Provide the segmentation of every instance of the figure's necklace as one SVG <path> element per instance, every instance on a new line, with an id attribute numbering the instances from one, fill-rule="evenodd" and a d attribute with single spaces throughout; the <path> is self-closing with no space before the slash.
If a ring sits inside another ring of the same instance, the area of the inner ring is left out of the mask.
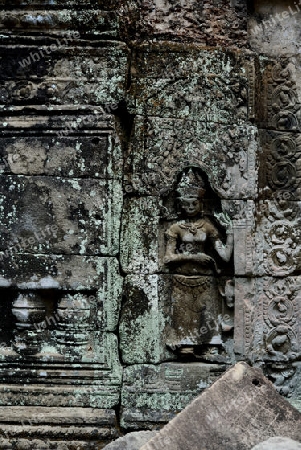
<path id="1" fill-rule="evenodd" d="M 204 222 L 203 219 L 200 220 L 194 223 L 182 224 L 179 226 L 184 229 L 185 229 L 189 232 L 194 235 L 197 233 L 198 229 L 202 228 Z"/>

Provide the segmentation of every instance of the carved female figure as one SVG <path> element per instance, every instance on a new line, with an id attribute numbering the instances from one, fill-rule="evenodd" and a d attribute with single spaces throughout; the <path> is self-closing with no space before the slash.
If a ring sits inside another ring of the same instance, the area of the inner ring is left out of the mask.
<path id="1" fill-rule="evenodd" d="M 193 350 L 193 346 L 207 344 L 217 345 L 221 343 L 218 320 L 220 300 L 217 283 L 217 277 L 220 273 L 216 256 L 218 255 L 223 261 L 228 262 L 231 257 L 233 249 L 233 232 L 230 219 L 223 213 L 215 215 L 221 226 L 226 227 L 227 238 L 224 244 L 221 238 L 221 234 L 214 222 L 203 214 L 203 200 L 206 190 L 206 183 L 202 176 L 194 169 L 190 168 L 188 171 L 184 172 L 177 186 L 177 193 L 184 219 L 170 226 L 166 233 L 167 241 L 164 263 L 169 265 L 171 272 L 174 273 L 173 281 L 171 325 L 168 334 L 167 345 L 173 349 L 179 348 L 180 352 Z"/>

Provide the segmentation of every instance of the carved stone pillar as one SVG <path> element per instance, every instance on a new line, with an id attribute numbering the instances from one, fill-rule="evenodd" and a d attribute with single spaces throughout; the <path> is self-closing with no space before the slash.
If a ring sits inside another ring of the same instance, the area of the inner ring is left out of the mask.
<path id="1" fill-rule="evenodd" d="M 43 338 L 43 331 L 37 328 L 36 324 L 43 321 L 46 316 L 46 308 L 45 301 L 41 296 L 41 295 L 35 292 L 24 292 L 19 294 L 17 298 L 13 301 L 12 308 L 12 312 L 16 320 L 16 328 L 14 331 L 14 337 L 13 348 L 18 353 L 26 355 L 36 354 L 40 351 Z"/>
<path id="2" fill-rule="evenodd" d="M 90 339 L 91 321 L 91 302 L 87 296 L 82 294 L 71 295 L 69 294 L 60 299 L 56 310 L 57 320 L 56 340 L 62 353 L 64 354 L 71 349 L 76 352 L 81 351 L 88 350 L 88 344 Z M 89 297 L 95 301 L 94 295 Z"/>

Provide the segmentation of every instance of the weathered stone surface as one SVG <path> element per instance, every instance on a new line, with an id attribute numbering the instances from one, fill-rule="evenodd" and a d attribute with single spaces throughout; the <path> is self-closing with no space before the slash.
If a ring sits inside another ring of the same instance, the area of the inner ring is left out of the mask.
<path id="1" fill-rule="evenodd" d="M 292 1 L 281 2 L 283 1 L 271 2 L 268 0 L 261 0 L 254 3 L 255 14 L 250 15 L 248 24 L 249 34 L 249 41 L 252 49 L 256 52 L 275 56 L 299 53 L 298 37 L 299 31 L 299 26 L 301 15 L 300 5 L 296 2 Z"/>
<path id="2" fill-rule="evenodd" d="M 168 48 L 160 46 L 149 49 L 137 51 L 133 63 L 133 81 L 132 85 L 133 95 L 136 101 L 136 113 L 141 114 L 147 114 L 153 116 L 195 120 L 212 123 L 233 123 L 240 124 L 246 122 L 248 113 L 247 108 L 247 87 L 248 81 L 246 76 L 248 66 L 252 61 L 245 60 L 235 53 L 203 50 L 199 48 L 189 47 L 189 51 L 183 46 Z"/>
<path id="3" fill-rule="evenodd" d="M 165 424 L 184 408 L 194 398 L 201 392 L 212 384 L 220 375 L 225 370 L 225 366 L 216 364 L 168 362 L 158 365 L 135 365 L 128 367 L 124 370 L 124 380 L 122 392 L 122 410 L 121 423 L 124 428 L 129 429 L 136 429 L 140 426 L 146 428 L 155 428 L 159 424 Z"/>
<path id="4" fill-rule="evenodd" d="M 2 176 L 0 194 L 0 217 L 2 225 L 0 249 L 9 253 L 13 246 L 19 246 L 17 253 L 64 254 L 73 253 L 78 254 L 115 255 L 118 251 L 119 245 L 118 241 L 122 199 L 121 185 L 116 181 L 105 181 L 88 179 L 18 176 Z"/>
<path id="5" fill-rule="evenodd" d="M 71 407 L 69 408 L 27 407 L 9 406 L 11 407 L 0 407 L 0 415 L 2 424 L 1 429 L 0 448 L 9 450 L 10 449 L 27 450 L 30 439 L 31 448 L 38 450 L 55 448 L 65 450 L 84 449 L 86 450 L 96 448 L 99 441 L 107 442 L 114 437 L 118 436 L 117 431 L 114 430 L 116 419 L 114 410 L 104 409 L 97 410 L 90 408 Z"/>
<path id="6" fill-rule="evenodd" d="M 298 442 L 288 438 L 282 437 L 273 437 L 255 446 L 252 450 L 300 450 L 301 448 L 301 443 Z"/>
<path id="7" fill-rule="evenodd" d="M 159 249 L 158 242 L 160 230 L 159 228 L 160 214 L 160 202 L 158 197 L 148 197 L 138 198 L 127 198 L 124 202 L 123 214 L 124 219 L 122 223 L 121 236 L 121 253 L 120 257 L 123 270 L 127 273 L 155 273 L 162 269 L 162 263 L 159 259 Z M 164 236 L 161 236 L 161 242 L 164 243 Z"/>
<path id="8" fill-rule="evenodd" d="M 138 0 L 132 2 L 122 2 L 121 13 L 124 17 L 125 23 L 130 39 L 147 40 L 145 41 L 160 40 L 169 40 L 194 42 L 198 42 L 204 45 L 211 46 L 243 47 L 246 43 L 247 34 L 246 27 L 246 4 L 242 1 L 235 1 L 231 2 L 223 1 L 216 2 L 206 1 L 200 2 L 196 0 L 178 0 L 174 1 L 168 0 L 163 2 L 159 0 L 153 0 L 146 2 Z"/>
<path id="9" fill-rule="evenodd" d="M 290 383 L 291 376 L 295 373 L 296 367 L 294 363 L 299 360 L 301 345 L 298 324 L 300 320 L 299 305 L 300 297 L 300 277 L 294 277 L 278 278 L 266 277 L 264 278 L 236 278 L 235 283 L 235 300 L 236 304 L 235 333 L 235 349 L 238 354 L 246 356 L 252 361 L 265 361 L 266 367 L 270 365 L 273 370 L 271 376 L 276 382 L 276 386 L 286 394 L 291 393 L 293 387 Z"/>
<path id="10" fill-rule="evenodd" d="M 200 441 L 203 448 L 220 449 L 225 443 L 234 450 L 250 449 L 256 444 L 271 436 L 285 435 L 295 440 L 301 440 L 301 414 L 280 396 L 276 392 L 273 386 L 262 374 L 259 370 L 253 369 L 243 363 L 239 363 L 225 374 L 213 385 L 197 398 L 180 414 L 167 425 L 140 450 L 145 450 L 169 448 L 178 449 L 200 449 Z"/>
<path id="11" fill-rule="evenodd" d="M 68 7 L 71 8 L 75 6 L 88 7 L 93 6 L 97 3 L 98 7 L 105 10 L 109 10 L 116 9 L 120 3 L 120 0 L 96 0 L 96 2 L 94 0 L 68 0 Z M 0 5 L 8 7 L 8 6 L 21 7 L 28 6 L 28 0 L 0 0 Z M 60 6 L 66 6 L 66 0 L 51 0 L 47 5 L 47 9 L 51 9 Z M 30 0 L 30 6 L 32 7 L 41 6 L 45 7 L 45 0 Z"/>
<path id="12" fill-rule="evenodd" d="M 300 55 L 287 55 L 277 58 L 271 58 L 265 57 L 261 58 L 260 65 L 261 74 L 256 95 L 256 113 L 258 126 L 262 128 L 267 128 L 277 130 L 284 132 L 295 131 L 300 131 L 301 127 L 300 117 L 301 111 L 300 103 L 301 103 L 299 86 L 300 72 Z M 294 135 L 290 137 L 294 140 Z M 290 144 L 287 145 L 289 151 Z"/>
<path id="13" fill-rule="evenodd" d="M 125 436 L 118 439 L 105 447 L 104 450 L 139 450 L 141 446 L 148 442 L 156 433 L 155 431 L 142 431 L 138 432 L 134 432 L 130 433 Z"/>
<path id="14" fill-rule="evenodd" d="M 279 197 L 272 201 L 260 201 L 257 210 L 256 245 L 256 273 L 261 276 L 263 275 L 282 276 L 297 274 L 300 269 L 300 259 L 301 249 L 299 244 L 300 214 L 300 201 L 296 202 L 287 200 L 284 195 Z"/>
<path id="15" fill-rule="evenodd" d="M 118 264 L 115 258 L 107 258 L 89 257 L 72 255 L 68 256 L 56 255 L 49 256 L 37 255 L 30 255 L 26 254 L 20 257 L 18 254 L 12 256 L 8 261 L 2 258 L 2 265 L 0 275 L 0 285 L 2 288 L 9 287 L 16 287 L 22 289 L 49 289 L 82 290 L 91 290 L 99 288 L 106 290 L 115 283 L 117 291 L 115 293 L 119 292 L 120 286 L 120 279 L 118 276 Z M 108 285 L 103 280 L 108 280 Z"/>
<path id="16" fill-rule="evenodd" d="M 127 364 L 140 363 L 157 363 L 167 358 L 172 358 L 172 353 L 165 346 L 165 339 L 164 330 L 167 317 L 165 313 L 165 303 L 169 297 L 169 281 L 157 275 L 144 276 L 138 275 L 130 275 L 125 280 L 124 290 L 125 300 L 121 312 L 119 329 L 120 343 L 120 349 L 123 362 Z"/>
<path id="17" fill-rule="evenodd" d="M 3 73 L 1 87 L 1 105 L 21 105 L 26 102 L 32 105 L 42 105 L 46 103 L 50 105 L 88 105 L 92 104 L 101 105 L 112 103 L 116 104 L 125 98 L 128 57 L 128 50 L 124 44 L 116 42 L 99 44 L 97 48 L 92 47 L 83 49 L 79 46 L 72 46 L 71 40 L 71 47 L 64 47 L 51 42 L 53 50 L 49 47 L 37 46 L 23 47 L 21 54 L 19 48 L 11 48 L 10 55 L 5 52 L 1 54 L 0 48 L 0 66 Z M 70 78 L 70 73 L 75 73 L 75 79 Z M 49 51 L 51 56 L 46 56 Z M 15 79 L 16 70 L 18 75 Z"/>
<path id="18" fill-rule="evenodd" d="M 9 138 L 1 140 L 1 164 L 2 174 L 30 175 L 39 175 L 58 176 L 74 178 L 82 177 L 97 178 L 121 178 L 122 174 L 122 158 L 118 138 L 113 133 L 108 130 L 103 130 L 93 136 L 70 137 L 66 136 L 48 137 L 32 137 Z M 84 117 L 82 122 L 89 122 L 93 127 L 93 115 Z M 58 132 L 58 134 L 69 135 L 70 129 L 66 128 Z M 71 131 L 76 129 L 76 123 L 82 131 L 81 122 L 69 122 L 74 125 Z M 31 151 L 28 155 L 28 148 L 30 145 Z M 70 125 L 67 121 L 66 125 Z"/>
<path id="19" fill-rule="evenodd" d="M 114 38 L 119 37 L 119 18 L 116 12 L 110 11 L 104 11 L 95 8 L 91 8 L 92 5 L 85 5 L 90 7 L 85 10 L 77 11 L 71 7 L 66 10 L 66 3 L 60 5 L 61 9 L 58 10 L 52 9 L 47 10 L 40 8 L 46 5 L 42 2 L 36 2 L 36 8 L 29 13 L 23 10 L 9 10 L 0 12 L 0 31 L 5 33 L 9 30 L 11 34 L 39 32 L 43 32 L 47 31 L 54 36 L 58 33 L 57 39 L 51 41 L 50 45 L 65 46 L 72 42 L 74 45 L 80 38 L 91 36 L 91 33 L 96 33 L 102 38 Z M 18 2 L 18 6 L 23 2 Z M 45 37 L 42 42 L 45 43 Z"/>
<path id="20" fill-rule="evenodd" d="M 198 121 L 155 118 L 151 117 L 146 120 L 138 116 L 135 120 L 135 132 L 126 166 L 127 171 L 126 176 L 127 183 L 126 192 L 152 195 L 166 192 L 173 186 L 179 173 L 189 165 L 201 167 L 208 175 L 211 186 L 222 199 L 252 199 L 257 197 L 257 155 L 258 151 L 257 132 L 254 127 L 247 125 L 238 126 L 234 125 L 225 127 L 208 121 L 202 122 L 198 116 Z M 219 109 L 219 103 L 212 103 Z"/>
<path id="21" fill-rule="evenodd" d="M 19 414 L 26 418 L 26 408 L 34 407 L 100 409 L 121 410 L 121 425 L 127 429 L 155 428 L 167 422 L 232 363 L 242 359 L 262 368 L 280 393 L 301 410 L 300 371 L 300 209 L 299 162 L 300 132 L 300 58 L 298 46 L 299 6 L 292 1 L 198 0 L 0 0 L 0 131 L 0 294 L 0 387 L 2 407 L 25 405 Z M 62 448 L 76 449 L 101 448 L 117 435 L 111 429 L 120 429 L 120 422 L 107 427 L 95 422 L 77 433 L 75 423 L 55 423 L 49 419 L 26 430 L 17 427 L 14 448 Z M 5 428 L 14 427 L 16 422 L 5 422 Z M 197 174 L 191 181 L 189 172 Z M 8 439 L 0 445 L 9 446 Z"/>

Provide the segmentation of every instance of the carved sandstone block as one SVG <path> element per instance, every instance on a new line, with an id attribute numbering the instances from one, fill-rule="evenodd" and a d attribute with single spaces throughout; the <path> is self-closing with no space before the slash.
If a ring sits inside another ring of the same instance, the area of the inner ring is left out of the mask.
<path id="1" fill-rule="evenodd" d="M 158 236 L 159 230 L 160 208 L 159 199 L 156 197 L 141 197 L 139 198 L 129 198 L 125 200 L 123 211 L 123 217 L 121 233 L 121 262 L 123 270 L 127 273 L 151 273 L 159 271 L 158 248 Z"/>
<path id="2" fill-rule="evenodd" d="M 127 275 L 125 280 L 124 291 L 125 298 L 121 310 L 119 330 L 120 344 L 120 350 L 123 362 L 127 364 L 158 363 L 167 360 L 186 360 L 214 362 L 225 363 L 231 363 L 233 356 L 233 333 L 234 321 L 233 317 L 234 281 L 226 277 L 222 277 L 217 280 L 212 276 L 157 275 L 143 275 Z"/>
<path id="3" fill-rule="evenodd" d="M 91 332 L 91 348 L 87 347 L 79 356 L 69 344 L 64 354 L 60 354 L 55 346 L 45 342 L 45 346 L 37 355 L 19 355 L 4 349 L 1 352 L 0 374 L 2 382 L 0 387 L 1 397 L 0 405 L 27 406 L 75 407 L 108 408 L 116 407 L 119 401 L 122 375 L 122 369 L 118 357 L 118 345 L 116 336 L 110 333 Z M 19 386 L 18 381 L 21 376 L 25 382 Z M 25 361 L 29 362 L 31 367 L 24 366 Z"/>
<path id="4" fill-rule="evenodd" d="M 299 234 L 300 224 L 300 202 L 296 202 L 287 200 L 284 194 L 278 196 L 274 201 L 260 201 L 257 208 L 256 231 L 255 240 L 256 238 L 256 259 L 255 263 L 256 267 L 255 272 L 259 275 L 286 276 L 296 273 L 300 268 L 300 263 L 301 251 Z"/>
<path id="5" fill-rule="evenodd" d="M 177 199 L 166 197 L 142 197 L 137 199 L 130 196 L 125 200 L 122 226 L 121 241 L 121 261 L 123 270 L 127 273 L 155 273 L 159 272 L 169 273 L 170 271 L 164 261 L 167 243 L 166 233 L 170 226 L 180 219 Z M 254 232 L 255 228 L 255 203 L 251 200 L 222 200 L 222 206 L 231 218 L 233 223 L 234 243 L 233 254 L 235 275 L 254 274 L 256 257 Z M 227 264 L 223 269 L 227 272 L 231 271 L 231 265 Z M 212 208 L 212 202 L 208 201 L 208 208 Z M 177 251 L 183 251 L 180 243 Z M 213 216 L 215 211 L 210 211 Z"/>
<path id="6" fill-rule="evenodd" d="M 201 167 L 207 174 L 211 186 L 222 199 L 254 199 L 257 195 L 257 162 L 258 154 L 257 131 L 253 126 L 230 126 L 225 127 L 212 123 L 203 123 L 199 121 L 166 119 L 158 118 L 145 118 L 138 116 L 135 120 L 135 129 L 129 155 L 126 161 L 126 191 L 151 195 L 168 192 L 175 182 L 178 174 L 187 166 Z"/>
<path id="7" fill-rule="evenodd" d="M 300 75 L 300 57 L 284 55 L 274 59 L 266 57 L 261 58 L 260 67 L 262 74 L 258 79 L 256 100 L 257 108 L 257 122 L 260 128 L 267 128 L 277 130 L 284 132 L 293 131 L 300 131 L 301 127 L 300 116 L 301 111 L 300 107 L 301 101 L 298 86 Z"/>
<path id="8" fill-rule="evenodd" d="M 249 450 L 255 445 L 271 436 L 285 435 L 300 441 L 301 433 L 301 414 L 277 393 L 272 385 L 263 375 L 261 371 L 250 367 L 245 363 L 238 363 L 227 372 L 212 386 L 199 396 L 183 411 L 179 414 L 140 450 L 159 450 L 168 448 L 188 450 L 196 450 L 202 448 L 209 448 L 213 450 L 219 450 L 224 444 L 226 439 L 233 450 Z"/>
<path id="9" fill-rule="evenodd" d="M 261 130 L 259 135 L 262 149 L 259 159 L 259 191 L 260 197 L 264 199 L 279 198 L 286 200 L 300 200 L 301 194 L 301 180 L 300 174 L 301 170 L 300 163 L 301 141 L 300 134 L 292 133 L 283 133 L 265 130 Z"/>
<path id="10" fill-rule="evenodd" d="M 262 278 L 236 278 L 235 283 L 235 328 L 234 337 L 236 353 L 253 361 L 265 361 L 265 364 L 276 363 L 283 364 L 289 369 L 300 356 L 301 346 L 301 338 L 298 324 L 300 320 L 300 277 L 293 277 L 279 278 L 266 277 Z"/>
<path id="11" fill-rule="evenodd" d="M 223 371 L 225 367 L 212 364 L 192 363 L 188 364 L 175 362 L 176 363 L 169 362 L 158 365 L 136 365 L 128 367 L 124 370 L 124 381 L 122 393 L 122 415 L 121 422 L 124 427 L 133 429 L 137 429 L 142 427 L 151 428 L 160 424 L 166 423 L 180 411 L 197 395 L 212 384 Z"/>
<path id="12" fill-rule="evenodd" d="M 113 255 L 118 252 L 119 224 L 121 212 L 122 193 L 120 184 L 117 180 L 111 181 L 75 178 L 34 177 L 22 176 L 2 176 L 0 195 L 0 214 L 2 225 L 2 239 L 1 248 L 6 258 L 13 253 L 22 253 L 87 254 L 105 254 Z"/>
<path id="13" fill-rule="evenodd" d="M 20 105 L 25 104 L 44 105 L 88 105 L 92 104 L 101 105 L 118 102 L 124 99 L 126 84 L 128 53 L 127 47 L 121 43 L 104 43 L 96 47 L 64 47 L 53 43 L 53 50 L 48 46 L 37 46 L 23 47 L 21 53 L 19 46 L 12 46 L 9 56 L 5 51 L 0 54 L 0 64 L 2 76 L 1 95 L 1 104 L 6 105 Z M 50 56 L 46 53 L 50 51 Z"/>
<path id="14" fill-rule="evenodd" d="M 3 33 L 18 35 L 20 32 L 29 34 L 33 32 L 56 35 L 57 39 L 52 41 L 57 45 L 68 45 L 68 41 L 75 43 L 80 37 L 89 35 L 93 32 L 98 34 L 102 38 L 106 37 L 115 38 L 119 35 L 119 19 L 117 14 L 112 11 L 102 11 L 98 9 L 91 8 L 92 5 L 84 5 L 90 7 L 88 10 L 74 10 L 70 3 L 70 9 L 66 9 L 66 4 L 59 5 L 60 1 L 48 6 L 47 10 L 43 9 L 43 2 L 31 2 L 31 10 L 17 9 L 13 9 L 9 8 L 5 11 L 0 11 L 0 28 Z M 50 9 L 49 6 L 61 6 L 61 9 Z M 21 6 L 19 2 L 14 2 L 16 6 Z M 3 5 L 4 0 L 2 0 L 1 5 Z M 9 29 L 10 33 L 6 33 Z"/>
<path id="15" fill-rule="evenodd" d="M 137 114 L 147 114 L 153 116 L 195 120 L 202 122 L 216 123 L 223 124 L 228 123 L 243 124 L 247 119 L 247 89 L 248 83 L 247 74 L 248 60 L 234 53 L 225 53 L 216 51 L 201 50 L 197 47 L 190 47 L 189 51 L 182 46 L 173 46 L 169 49 L 153 45 L 151 51 L 142 49 L 136 51 L 132 69 L 132 94 L 136 101 Z"/>
<path id="16" fill-rule="evenodd" d="M 166 337 L 164 333 L 165 325 L 168 319 L 165 309 L 165 305 L 168 301 L 170 295 L 171 283 L 170 278 L 156 275 L 143 276 L 141 275 L 128 275 L 125 280 L 124 290 L 125 300 L 121 312 L 119 329 L 120 345 L 120 349 L 123 362 L 127 364 L 142 363 L 157 363 L 165 359 L 175 358 L 175 356 L 165 345 L 165 341 Z"/>
<path id="17" fill-rule="evenodd" d="M 246 27 L 246 6 L 244 2 L 235 2 L 219 1 L 219 2 L 191 0 L 167 0 L 163 1 L 157 0 L 153 0 L 146 2 L 136 1 L 129 4 L 124 1 L 121 7 L 121 12 L 127 20 L 127 25 L 130 36 L 140 40 L 150 40 L 150 36 L 156 40 L 181 41 L 195 42 L 210 46 L 224 46 L 237 48 L 245 45 L 247 36 Z"/>

